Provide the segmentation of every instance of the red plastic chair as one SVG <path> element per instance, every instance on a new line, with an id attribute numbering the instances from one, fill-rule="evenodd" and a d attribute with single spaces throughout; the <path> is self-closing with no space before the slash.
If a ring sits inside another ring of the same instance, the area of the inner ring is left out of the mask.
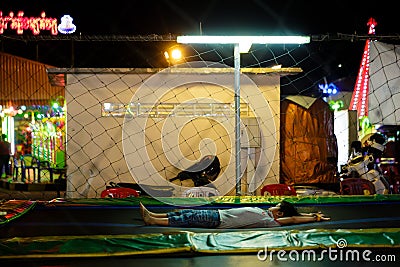
<path id="1" fill-rule="evenodd" d="M 400 181 L 396 181 L 395 184 L 391 185 L 393 186 L 392 191 L 393 194 L 400 194 Z"/>
<path id="2" fill-rule="evenodd" d="M 376 193 L 375 188 L 372 182 L 368 180 L 360 178 L 346 178 L 340 182 L 340 193 L 343 195 L 373 195 Z"/>
<path id="3" fill-rule="evenodd" d="M 135 189 L 119 187 L 114 187 L 116 188 L 109 188 L 101 192 L 101 198 L 120 198 L 135 197 L 139 197 L 139 193 Z"/>
<path id="4" fill-rule="evenodd" d="M 270 185 L 265 185 L 261 190 L 261 195 L 264 196 L 268 195 L 275 196 L 283 196 L 281 195 L 288 196 L 297 196 L 296 190 L 291 186 L 284 184 L 268 184 Z"/>

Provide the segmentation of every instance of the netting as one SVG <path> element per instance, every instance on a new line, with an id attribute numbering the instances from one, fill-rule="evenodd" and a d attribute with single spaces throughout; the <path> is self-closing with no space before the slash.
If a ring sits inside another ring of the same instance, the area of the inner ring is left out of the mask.
<path id="1" fill-rule="evenodd" d="M 391 44 L 380 42 L 371 42 L 370 63 L 371 67 L 370 72 L 370 90 L 368 100 L 369 98 L 369 112 L 368 116 L 372 125 L 398 125 L 400 122 L 400 72 L 399 59 L 400 49 L 398 45 Z"/>
<path id="2" fill-rule="evenodd" d="M 193 179 L 172 179 L 195 164 L 200 178 L 205 166 L 197 165 L 206 155 L 218 156 L 220 167 L 218 176 L 204 183 L 205 187 L 216 189 L 219 195 L 236 195 L 238 188 L 237 166 L 240 166 L 240 190 L 242 195 L 258 195 L 265 184 L 284 183 L 295 185 L 312 184 L 338 184 L 337 173 L 350 156 L 351 142 L 362 138 L 359 117 L 348 109 L 364 47 L 364 42 L 333 41 L 296 45 L 253 45 L 249 52 L 240 55 L 240 109 L 235 104 L 235 81 L 233 45 L 216 45 L 206 44 L 179 45 L 174 42 L 144 41 L 120 41 L 113 43 L 98 40 L 74 44 L 74 56 L 70 58 L 55 58 L 53 62 L 62 68 L 45 66 L 52 84 L 65 85 L 65 127 L 60 127 L 62 139 L 43 135 L 37 145 L 51 151 L 65 150 L 66 196 L 70 198 L 97 198 L 110 183 L 139 184 L 143 193 L 153 194 L 158 190 L 167 190 L 173 196 L 181 196 L 197 182 Z M 399 67 L 397 57 L 387 54 L 397 49 L 394 45 L 390 45 L 384 52 L 371 53 L 371 78 L 379 74 L 378 84 L 371 79 L 371 85 L 385 93 L 372 92 L 369 99 L 373 107 L 386 107 L 379 120 L 372 122 L 386 124 L 385 117 L 394 118 L 388 123 L 397 125 L 397 84 L 398 70 L 387 72 L 387 68 Z M 183 58 L 178 61 L 166 60 L 163 53 L 170 47 L 181 48 Z M 235 120 L 238 111 L 240 116 L 240 162 L 236 161 L 237 125 Z M 58 54 L 58 49 L 46 43 L 41 47 L 46 47 L 50 56 Z M 386 103 L 375 104 L 370 98 L 376 96 L 385 96 Z M 37 119 L 33 124 L 42 125 L 39 131 L 52 120 Z M 58 48 L 65 49 L 65 42 Z M 372 65 L 380 61 L 382 66 Z M 349 51 L 355 54 L 349 58 Z"/>
<path id="3" fill-rule="evenodd" d="M 208 182 L 222 195 L 234 195 L 238 191 L 236 168 L 240 164 L 240 190 L 246 195 L 256 195 L 263 185 L 282 182 L 280 146 L 281 105 L 284 98 L 281 87 L 289 94 L 314 96 L 320 92 L 314 87 L 319 83 L 311 77 L 322 71 L 315 67 L 314 57 L 307 47 L 300 45 L 254 45 L 249 53 L 241 55 L 240 100 L 240 163 L 236 163 L 235 108 L 234 102 L 235 92 L 233 63 L 233 45 L 188 45 L 180 47 L 188 56 L 164 69 L 97 69 L 71 69 L 66 72 L 67 85 L 66 89 L 68 138 L 68 175 L 67 194 L 71 197 L 96 197 L 111 182 L 128 184 L 132 183 L 173 188 L 172 196 L 180 196 L 195 184 L 192 179 L 169 181 L 208 155 L 217 155 L 221 165 L 221 171 L 217 179 Z M 309 153 L 303 158 L 294 158 L 289 161 L 309 161 L 312 166 L 318 163 L 320 141 L 305 140 L 318 153 L 307 152 L 308 148 L 299 148 L 296 154 Z M 325 172 L 334 173 L 335 166 L 325 158 L 318 176 L 323 176 Z M 317 179 L 318 182 L 334 183 L 331 175 L 330 180 Z M 308 64 L 314 67 L 304 70 L 300 67 Z M 297 183 L 308 183 L 304 177 Z"/>
<path id="4" fill-rule="evenodd" d="M 77 179 L 80 183 L 73 183 L 77 190 L 90 190 L 90 185 L 97 191 L 102 189 L 110 181 L 127 183 L 136 181 L 140 184 L 163 186 L 172 185 L 167 181 L 208 155 L 215 155 L 220 159 L 222 172 L 215 182 L 218 189 L 226 193 L 232 190 L 235 185 L 235 162 L 234 157 L 235 131 L 233 99 L 233 74 L 231 68 L 189 67 L 184 66 L 152 73 L 134 71 L 110 74 L 109 70 L 87 74 L 72 74 L 68 79 L 70 85 L 66 97 L 71 118 L 67 120 L 69 161 L 68 168 L 76 172 L 68 172 L 70 177 L 81 177 L 83 173 L 89 174 L 89 179 Z M 243 161 L 250 157 L 255 158 L 257 153 L 260 174 L 253 183 L 259 185 L 258 180 L 267 175 L 272 163 L 275 159 L 277 141 L 275 124 L 279 123 L 275 114 L 279 112 L 278 76 L 256 87 L 254 82 L 243 75 L 241 85 L 245 93 L 241 105 L 242 125 L 250 130 L 243 131 Z M 82 85 L 90 90 L 81 92 Z M 269 95 L 270 102 L 265 101 L 265 95 Z M 270 175 L 276 183 L 277 175 Z M 263 85 L 264 91 L 258 90 Z M 277 165 L 272 173 L 277 171 Z M 250 105 L 257 105 L 256 109 Z"/>

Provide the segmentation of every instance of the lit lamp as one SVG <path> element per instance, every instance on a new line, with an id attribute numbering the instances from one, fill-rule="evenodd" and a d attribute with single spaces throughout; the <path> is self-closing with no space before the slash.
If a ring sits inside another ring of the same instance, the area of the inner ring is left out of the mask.
<path id="1" fill-rule="evenodd" d="M 177 42 L 180 43 L 191 44 L 189 43 L 208 44 L 234 44 L 239 46 L 239 53 L 247 53 L 251 47 L 252 44 L 302 44 L 310 42 L 310 37 L 306 36 L 210 36 L 201 35 L 197 36 L 177 36 Z"/>
<path id="2" fill-rule="evenodd" d="M 174 48 L 169 51 L 165 51 L 164 54 L 164 56 L 167 61 L 169 65 L 173 65 L 181 61 L 183 57 L 182 55 L 182 51 L 178 48 Z"/>
<path id="3" fill-rule="evenodd" d="M 190 44 L 234 44 L 234 79 L 235 101 L 235 136 L 236 140 L 235 144 L 236 176 L 236 194 L 241 196 L 241 179 L 240 175 L 241 171 L 240 160 L 240 151 L 241 147 L 240 138 L 240 53 L 247 53 L 253 44 L 302 44 L 310 42 L 310 37 L 306 36 L 215 36 L 200 35 L 196 36 L 177 36 L 177 43 Z"/>

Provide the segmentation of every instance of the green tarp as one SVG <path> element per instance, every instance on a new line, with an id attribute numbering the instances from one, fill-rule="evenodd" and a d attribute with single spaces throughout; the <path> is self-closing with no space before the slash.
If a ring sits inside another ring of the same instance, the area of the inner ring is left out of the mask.
<path id="1" fill-rule="evenodd" d="M 127 206 L 136 205 L 140 202 L 144 203 L 146 205 L 154 205 L 161 206 L 166 205 L 189 206 L 194 206 L 205 205 L 209 206 L 230 205 L 244 205 L 275 204 L 284 199 L 295 204 L 305 204 L 310 205 L 344 203 L 357 203 L 380 202 L 400 201 L 400 195 L 396 194 L 390 195 L 361 195 L 353 196 L 349 195 L 327 196 L 246 196 L 227 196 L 203 198 L 190 198 L 168 197 L 160 197 L 156 198 L 148 197 L 135 197 L 120 199 L 110 198 L 76 199 L 72 199 L 57 203 L 52 203 L 55 205 L 129 205 Z"/>
<path id="2" fill-rule="evenodd" d="M 168 228 L 162 233 L 154 233 L 122 235 L 51 236 L 23 237 L 6 238 L 0 239 L 0 259 L 29 258 L 85 257 L 99 257 L 133 255 L 152 255 L 157 256 L 163 254 L 217 254 L 257 253 L 266 249 L 293 250 L 303 250 L 307 249 L 318 250 L 329 248 L 337 248 L 339 243 L 345 248 L 391 248 L 398 249 L 400 245 L 400 228 L 372 228 L 370 229 L 317 229 L 305 230 L 291 229 L 279 230 L 249 229 L 243 230 L 237 229 L 231 230 L 202 232 L 184 231 L 172 231 Z M 296 204 L 315 205 L 333 203 L 357 203 L 366 204 L 374 202 L 385 202 L 389 204 L 400 200 L 400 195 L 375 195 L 373 196 L 309 196 L 287 197 L 240 197 L 188 198 L 158 198 L 144 197 L 120 199 L 81 199 L 65 200 L 47 203 L 47 205 L 62 206 L 98 206 L 113 205 L 134 206 L 142 202 L 148 206 L 160 206 L 171 205 L 182 206 L 205 205 L 209 206 L 228 205 L 250 205 L 275 204 L 284 199 Z"/>
<path id="3" fill-rule="evenodd" d="M 335 230 L 316 229 L 310 230 L 254 231 L 206 233 L 196 233 L 188 231 L 166 233 L 130 235 L 74 236 L 58 236 L 0 239 L 0 259 L 21 258 L 94 257 L 140 255 L 154 255 L 179 253 L 196 254 L 210 253 L 215 254 L 246 253 L 257 253 L 261 251 L 284 250 L 312 250 L 333 248 L 337 249 L 362 248 L 400 248 L 400 228 L 387 228 L 389 229 Z"/>

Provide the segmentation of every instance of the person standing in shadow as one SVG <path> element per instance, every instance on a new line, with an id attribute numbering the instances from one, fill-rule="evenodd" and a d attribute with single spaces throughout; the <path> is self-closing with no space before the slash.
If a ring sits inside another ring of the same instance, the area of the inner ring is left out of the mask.
<path id="1" fill-rule="evenodd" d="M 10 175 L 11 175 L 10 170 L 9 164 L 11 151 L 11 145 L 7 140 L 7 136 L 4 134 L 2 134 L 0 140 L 0 178 L 2 178 L 4 172 L 6 175 L 6 177 Z"/>

